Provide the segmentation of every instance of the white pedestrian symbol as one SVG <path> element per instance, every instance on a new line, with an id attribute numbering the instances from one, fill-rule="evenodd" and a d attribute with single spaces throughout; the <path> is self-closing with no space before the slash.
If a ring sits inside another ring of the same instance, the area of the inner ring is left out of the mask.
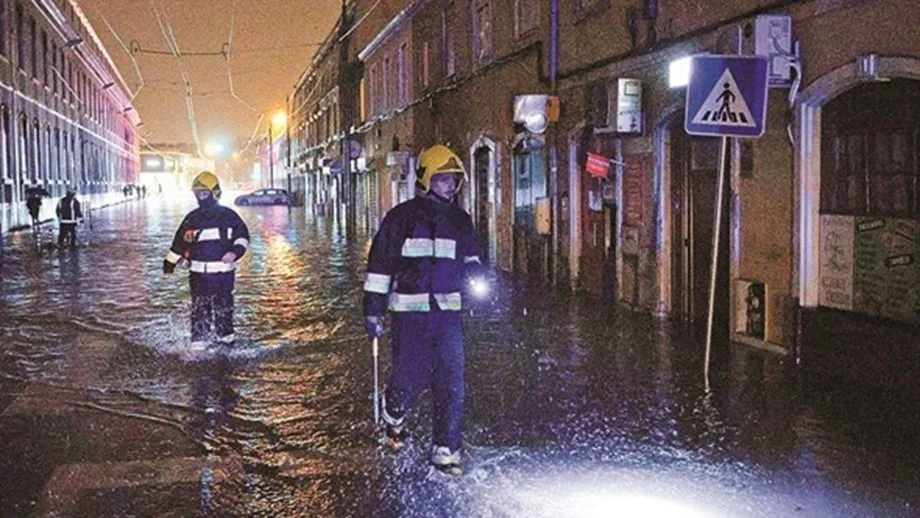
<path id="1" fill-rule="evenodd" d="M 745 101 L 730 70 L 726 68 L 692 120 L 693 124 L 745 127 L 756 127 L 752 114 Z"/>

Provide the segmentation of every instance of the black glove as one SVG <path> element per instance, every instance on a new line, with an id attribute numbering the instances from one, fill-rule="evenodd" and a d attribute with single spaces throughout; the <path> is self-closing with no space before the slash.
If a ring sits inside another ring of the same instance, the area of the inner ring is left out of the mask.
<path id="1" fill-rule="evenodd" d="M 164 259 L 163 262 L 163 273 L 166 274 L 173 274 L 176 267 L 176 264 Z"/>
<path id="2" fill-rule="evenodd" d="M 372 340 L 381 336 L 384 334 L 383 317 L 381 316 L 365 316 L 364 322 L 365 324 L 365 328 L 369 338 Z"/>

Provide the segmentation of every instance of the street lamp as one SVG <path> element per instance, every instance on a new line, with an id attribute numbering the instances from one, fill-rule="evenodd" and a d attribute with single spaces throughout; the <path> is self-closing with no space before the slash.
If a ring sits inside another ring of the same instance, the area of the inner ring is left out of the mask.
<path id="1" fill-rule="evenodd" d="M 274 129 L 275 127 L 284 128 L 287 122 L 287 117 L 285 111 L 277 111 L 269 121 L 269 162 L 270 184 L 270 188 L 274 188 L 274 158 L 273 137 Z"/>

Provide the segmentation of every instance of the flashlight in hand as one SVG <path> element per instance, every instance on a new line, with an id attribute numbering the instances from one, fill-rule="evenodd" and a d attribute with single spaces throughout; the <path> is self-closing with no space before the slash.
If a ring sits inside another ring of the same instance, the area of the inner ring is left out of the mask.
<path id="1" fill-rule="evenodd" d="M 474 277 L 469 280 L 469 289 L 471 294 L 475 297 L 481 299 L 487 297 L 489 293 L 489 285 L 486 279 L 481 277 Z"/>

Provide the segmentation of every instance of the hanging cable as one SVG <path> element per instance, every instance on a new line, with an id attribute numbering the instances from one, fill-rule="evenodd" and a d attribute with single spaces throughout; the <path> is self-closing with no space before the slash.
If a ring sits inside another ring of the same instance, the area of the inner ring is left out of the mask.
<path id="1" fill-rule="evenodd" d="M 152 7 L 159 26 L 168 46 L 178 60 L 178 65 L 183 81 L 185 88 L 185 100 L 188 120 L 194 143 L 199 157 L 203 155 L 197 124 L 194 107 L 194 96 L 192 84 L 183 62 L 181 50 L 165 10 L 161 13 L 157 8 L 153 0 L 149 0 Z"/>
<path id="2" fill-rule="evenodd" d="M 137 90 L 132 93 L 130 100 L 133 102 L 145 85 L 144 79 L 141 73 L 139 65 L 134 55 L 131 51 L 125 44 L 123 40 L 106 18 L 99 10 L 97 6 L 96 12 L 116 40 L 132 61 L 132 64 L 138 79 L 139 83 Z"/>
<path id="3" fill-rule="evenodd" d="M 224 55 L 226 63 L 227 74 L 231 97 L 235 99 L 254 112 L 258 113 L 259 111 L 256 107 L 242 99 L 241 97 L 236 94 L 234 85 L 231 65 L 231 61 L 233 53 L 233 40 L 235 16 L 235 0 L 231 0 L 230 11 L 230 24 L 228 36 L 228 40 L 224 47 L 226 51 Z"/>
<path id="4" fill-rule="evenodd" d="M 367 12 L 347 31 L 339 38 L 338 42 L 341 43 L 342 42 L 363 23 L 366 18 L 374 11 L 381 2 L 381 0 L 377 0 L 373 6 L 371 6 Z M 341 22 L 344 23 L 344 20 Z"/>
<path id="5" fill-rule="evenodd" d="M 246 152 L 249 148 L 251 144 L 254 140 L 259 131 L 259 129 L 264 118 L 264 114 L 260 114 L 257 121 L 252 133 L 247 142 L 245 146 L 241 152 L 241 154 Z"/>

